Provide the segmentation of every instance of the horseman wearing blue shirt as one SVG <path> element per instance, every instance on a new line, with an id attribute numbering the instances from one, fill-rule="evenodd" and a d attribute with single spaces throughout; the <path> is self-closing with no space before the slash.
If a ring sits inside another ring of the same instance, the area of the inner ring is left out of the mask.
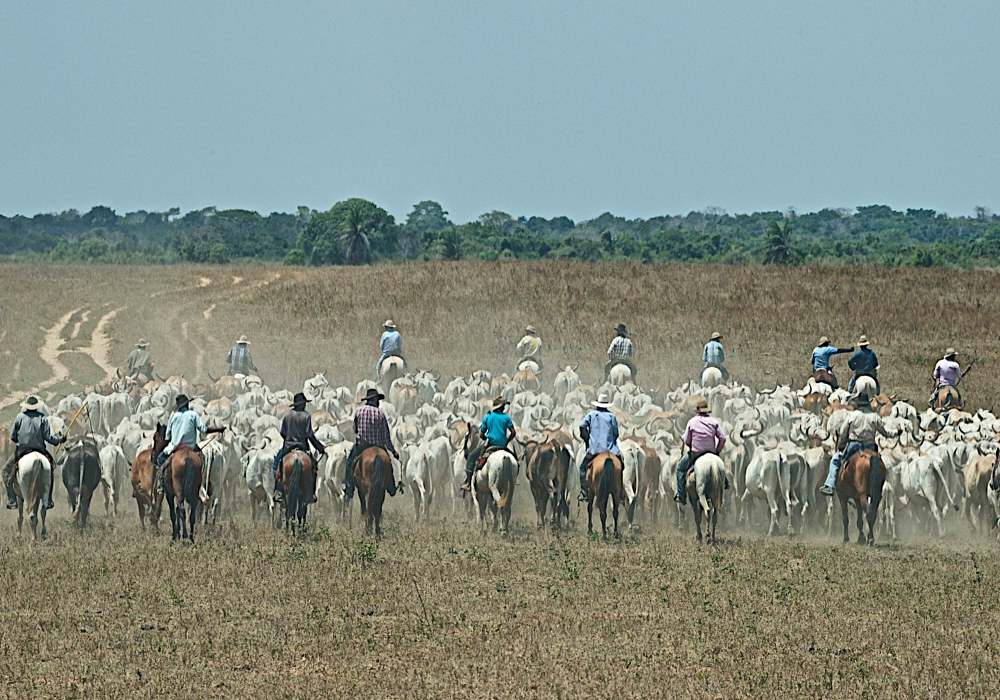
<path id="1" fill-rule="evenodd" d="M 880 393 L 880 389 L 877 374 L 879 367 L 879 361 L 877 355 L 869 347 L 869 342 L 866 336 L 862 335 L 858 343 L 859 348 L 849 360 L 848 365 L 854 372 L 849 384 L 849 392 L 853 394 L 858 377 L 863 376 L 871 377 L 876 383 L 876 395 Z"/>
<path id="2" fill-rule="evenodd" d="M 704 346 L 703 353 L 704 368 L 714 367 L 718 369 L 722 374 L 724 382 L 728 383 L 729 379 L 729 375 L 728 370 L 724 367 L 725 357 L 725 352 L 721 342 L 724 337 L 719 333 L 714 331 L 708 343 Z"/>
<path id="3" fill-rule="evenodd" d="M 594 456 L 609 452 L 621 458 L 621 454 L 617 442 L 619 435 L 619 427 L 616 417 L 610 410 L 611 403 L 607 394 L 601 394 L 592 404 L 595 408 L 581 422 L 579 428 L 581 437 L 588 446 L 587 453 L 580 467 L 580 478 L 581 492 L 578 499 L 585 502 L 588 498 L 587 492 L 586 475 Z"/>
<path id="4" fill-rule="evenodd" d="M 480 434 L 483 444 L 468 456 L 466 467 L 466 482 L 462 485 L 461 490 L 467 491 L 471 490 L 471 480 L 476 470 L 483 465 L 491 454 L 499 450 L 511 451 L 508 448 L 509 441 L 515 438 L 516 432 L 512 418 L 504 412 L 507 402 L 503 397 L 496 397 L 493 402 L 491 412 L 486 415 L 481 423 Z"/>
<path id="5" fill-rule="evenodd" d="M 382 366 L 385 360 L 394 356 L 402 359 L 405 367 L 405 360 L 402 356 L 402 342 L 401 335 L 396 326 L 392 320 L 388 320 L 383 324 L 384 331 L 380 340 L 380 344 L 381 356 L 376 366 L 377 381 L 381 381 L 381 376 Z"/>
<path id="6" fill-rule="evenodd" d="M 817 381 L 827 383 L 835 389 L 839 388 L 839 384 L 830 366 L 830 361 L 834 355 L 852 352 L 855 348 L 838 348 L 831 346 L 828 337 L 824 336 L 820 338 L 819 344 L 813 351 L 810 360 L 813 366 L 813 378 Z M 829 379 L 825 376 L 828 375 Z"/>

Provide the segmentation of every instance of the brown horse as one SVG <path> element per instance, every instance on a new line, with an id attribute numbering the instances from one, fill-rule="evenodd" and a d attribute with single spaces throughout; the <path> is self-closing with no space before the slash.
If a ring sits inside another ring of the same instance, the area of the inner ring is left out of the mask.
<path id="1" fill-rule="evenodd" d="M 382 536 L 381 526 L 382 512 L 386 491 L 390 482 L 392 466 L 388 453 L 382 447 L 372 446 L 364 450 L 355 461 L 353 469 L 353 479 L 357 490 L 362 516 L 365 520 L 365 534 L 371 534 L 373 527 L 376 538 Z"/>
<path id="2" fill-rule="evenodd" d="M 569 452 L 560 442 L 550 440 L 541 444 L 535 441 L 528 442 L 522 455 L 525 465 L 525 471 L 535 503 L 538 530 L 544 527 L 547 509 L 551 503 L 551 523 L 554 528 L 560 527 L 562 518 L 569 519 L 569 508 L 566 496 L 566 489 L 568 481 L 570 460 Z"/>
<path id="3" fill-rule="evenodd" d="M 811 376 L 813 381 L 817 383 L 823 383 L 833 387 L 837 388 L 839 385 L 832 371 L 833 370 L 822 369 L 818 369 Z"/>
<path id="4" fill-rule="evenodd" d="M 964 402 L 956 386 L 942 385 L 936 389 L 929 403 L 931 408 L 937 411 L 947 410 L 952 408 L 961 409 L 964 407 Z"/>
<path id="5" fill-rule="evenodd" d="M 285 497 L 284 503 L 285 521 L 285 529 L 295 533 L 296 520 L 300 528 L 304 528 L 306 523 L 307 509 L 311 497 L 315 490 L 315 481 L 313 471 L 313 462 L 310 455 L 300 450 L 293 450 L 283 457 L 280 468 Z"/>
<path id="6" fill-rule="evenodd" d="M 194 531 L 199 491 L 202 485 L 203 460 L 197 451 L 186 445 L 178 445 L 164 463 L 164 490 L 170 513 L 172 528 L 172 539 L 176 541 L 182 537 L 194 542 Z"/>
<path id="7" fill-rule="evenodd" d="M 155 459 L 168 443 L 165 436 L 166 428 L 163 424 L 158 424 L 153 437 L 153 447 L 139 453 L 132 464 L 130 479 L 133 489 L 133 496 L 137 503 L 141 526 L 145 531 L 146 523 L 146 513 L 148 508 L 150 524 L 157 530 L 164 495 L 156 492 L 156 472 Z"/>
<path id="8" fill-rule="evenodd" d="M 878 453 L 865 449 L 853 455 L 847 463 L 842 466 L 836 480 L 836 490 L 841 503 L 845 543 L 849 541 L 849 525 L 848 502 L 853 500 L 857 507 L 857 526 L 859 531 L 858 544 L 874 545 L 874 525 L 877 518 L 885 477 L 885 471 Z M 864 519 L 867 515 L 868 529 L 867 541 L 864 530 Z"/>
<path id="9" fill-rule="evenodd" d="M 620 458 L 609 452 L 605 452 L 594 457 L 587 471 L 588 505 L 588 534 L 593 533 L 592 516 L 595 499 L 599 510 L 602 524 L 603 536 L 607 538 L 607 503 L 610 495 L 613 502 L 614 538 L 619 538 L 618 518 L 619 506 L 623 493 L 623 466 Z"/>

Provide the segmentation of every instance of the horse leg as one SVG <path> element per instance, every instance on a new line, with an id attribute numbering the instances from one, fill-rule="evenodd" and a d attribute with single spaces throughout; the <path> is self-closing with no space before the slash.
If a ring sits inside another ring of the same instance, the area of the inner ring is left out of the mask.
<path id="1" fill-rule="evenodd" d="M 842 511 L 843 529 L 843 542 L 847 544 L 850 540 L 849 535 L 849 523 L 848 500 L 845 496 L 841 495 L 840 499 Z"/>
<path id="2" fill-rule="evenodd" d="M 878 516 L 878 511 L 879 501 L 872 499 L 868 501 L 867 512 L 868 532 L 867 545 L 874 545 L 874 529 Z"/>
<path id="3" fill-rule="evenodd" d="M 619 524 L 619 516 L 620 496 L 612 495 L 612 511 L 614 526 L 614 539 L 620 539 Z"/>
<path id="4" fill-rule="evenodd" d="M 588 514 L 588 535 L 593 533 L 593 525 L 592 521 L 593 507 L 593 497 L 588 499 L 588 508 L 587 506 Z"/>
<path id="5" fill-rule="evenodd" d="M 862 545 L 866 543 L 864 527 L 865 514 L 867 510 L 868 500 L 866 496 L 860 496 L 856 501 L 857 505 L 856 522 L 859 533 L 857 543 Z"/>
<path id="6" fill-rule="evenodd" d="M 23 498 L 18 498 L 17 502 L 18 504 L 18 518 L 17 527 L 19 536 L 22 532 L 23 516 L 24 502 Z"/>
<path id="7" fill-rule="evenodd" d="M 41 501 L 40 506 L 41 532 L 41 538 L 44 542 L 47 538 L 46 521 L 47 509 L 46 505 L 48 496 L 46 494 Z"/>
<path id="8" fill-rule="evenodd" d="M 189 531 L 188 536 L 191 543 L 194 543 L 195 526 L 197 519 L 197 505 L 198 501 L 189 504 L 190 509 L 189 520 Z"/>
<path id="9" fill-rule="evenodd" d="M 700 504 L 696 504 L 693 510 L 693 512 L 696 528 L 697 540 L 700 544 L 703 540 L 703 535 L 701 527 L 702 515 L 702 510 Z"/>

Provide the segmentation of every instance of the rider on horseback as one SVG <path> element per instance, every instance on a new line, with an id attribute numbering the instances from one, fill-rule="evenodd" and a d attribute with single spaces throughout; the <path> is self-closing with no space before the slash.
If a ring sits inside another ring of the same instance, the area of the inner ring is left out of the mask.
<path id="1" fill-rule="evenodd" d="M 293 407 L 284 415 L 279 433 L 283 439 L 283 445 L 274 458 L 272 466 L 275 477 L 275 501 L 283 501 L 283 482 L 279 473 L 279 468 L 284 457 L 293 450 L 298 450 L 310 455 L 314 480 L 318 472 L 318 460 L 309 453 L 310 444 L 321 454 L 325 454 L 325 447 L 314 434 L 310 415 L 306 410 L 307 399 L 304 393 L 300 392 L 293 397 Z M 315 494 L 311 494 L 309 503 L 315 503 Z"/>
<path id="2" fill-rule="evenodd" d="M 689 448 L 689 452 L 678 461 L 676 469 L 676 481 L 677 489 L 674 500 L 681 505 L 687 503 L 686 485 L 687 471 L 704 455 L 709 453 L 718 455 L 726 445 L 726 438 L 719 422 L 710 416 L 710 409 L 705 397 L 698 397 L 695 406 L 695 414 L 688 422 L 683 435 L 683 443 Z M 730 488 L 727 472 L 725 479 L 725 490 Z"/>
<path id="3" fill-rule="evenodd" d="M 246 335 L 241 335 L 236 344 L 231 348 L 226 357 L 226 361 L 229 365 L 228 375 L 233 376 L 237 374 L 248 375 L 257 373 L 258 371 L 252 359 L 249 348 L 250 342 Z"/>
<path id="4" fill-rule="evenodd" d="M 225 431 L 225 426 L 214 428 L 207 428 L 199 415 L 189 408 L 190 399 L 186 395 L 180 394 L 176 400 L 176 410 L 169 420 L 165 436 L 168 442 L 156 459 L 157 473 L 157 493 L 164 493 L 164 465 L 167 459 L 178 446 L 186 445 L 196 452 L 204 464 L 202 453 L 197 441 L 199 434 L 221 433 Z"/>
<path id="5" fill-rule="evenodd" d="M 380 344 L 381 356 L 377 364 L 376 369 L 377 381 L 381 381 L 381 372 L 384 361 L 390 357 L 398 357 L 403 361 L 405 369 L 406 362 L 401 353 L 402 349 L 402 342 L 401 335 L 396 326 L 392 320 L 386 320 L 383 326 L 384 330 L 380 340 Z"/>
<path id="6" fill-rule="evenodd" d="M 508 450 L 508 442 L 516 437 L 516 431 L 512 418 L 504 412 L 507 402 L 503 397 L 496 397 L 493 402 L 491 412 L 484 417 L 480 429 L 480 437 L 484 442 L 468 456 L 466 467 L 466 481 L 460 488 L 464 491 L 471 491 L 471 481 L 476 470 L 484 465 L 490 455 L 499 450 Z"/>
<path id="7" fill-rule="evenodd" d="M 14 453 L 2 469 L 2 479 L 7 491 L 6 509 L 17 509 L 17 500 L 13 487 L 16 471 L 15 466 L 21 458 L 31 452 L 37 452 L 46 457 L 50 465 L 50 485 L 48 502 L 45 508 L 50 509 L 54 507 L 52 499 L 54 480 L 53 458 L 46 448 L 45 443 L 56 445 L 66 442 L 66 436 L 57 437 L 50 434 L 48 421 L 41 411 L 43 405 L 39 397 L 31 395 L 21 405 L 21 411 L 16 418 L 11 429 L 10 439 L 17 446 Z"/>
<path id="8" fill-rule="evenodd" d="M 147 351 L 148 343 L 145 339 L 140 339 L 137 344 L 135 349 L 130 352 L 126 359 L 126 376 L 136 380 L 141 376 L 145 376 L 147 381 L 153 379 L 154 360 L 151 354 Z"/>
<path id="9" fill-rule="evenodd" d="M 621 364 L 629 368 L 633 382 L 636 380 L 636 368 L 632 361 L 634 354 L 634 348 L 632 340 L 628 338 L 626 326 L 620 323 L 616 329 L 617 336 L 613 340 L 610 345 L 607 353 L 609 360 L 605 367 L 605 380 L 608 379 L 611 369 L 615 366 Z"/>
<path id="10" fill-rule="evenodd" d="M 831 459 L 828 476 L 820 490 L 824 495 L 833 496 L 837 475 L 842 464 L 847 464 L 853 455 L 863 449 L 878 452 L 878 448 L 875 442 L 876 433 L 880 433 L 887 437 L 894 437 L 900 433 L 891 434 L 886 430 L 882 417 L 871 409 L 871 400 L 867 393 L 861 391 L 855 401 L 856 410 L 850 413 L 848 418 L 837 441 L 838 448 L 842 450 L 835 453 Z"/>
<path id="11" fill-rule="evenodd" d="M 539 371 L 543 368 L 541 355 L 542 347 L 542 342 L 536 331 L 535 327 L 529 324 L 525 330 L 525 334 L 517 345 L 516 349 L 520 356 L 517 366 L 519 368 L 522 363 L 529 360 L 537 364 Z"/>
<path id="12" fill-rule="evenodd" d="M 581 490 L 578 500 L 583 501 L 588 500 L 586 477 L 589 468 L 595 456 L 609 452 L 620 458 L 621 454 L 617 442 L 619 435 L 619 426 L 616 416 L 609 410 L 611 406 L 609 396 L 605 393 L 599 395 L 598 399 L 591 404 L 596 408 L 589 412 L 581 422 L 579 428 L 581 438 L 588 446 L 586 455 L 580 466 L 580 482 Z"/>
<path id="13" fill-rule="evenodd" d="M 854 371 L 847 390 L 853 395 L 856 382 L 859 377 L 864 376 L 872 378 L 876 384 L 876 395 L 880 393 L 877 374 L 879 367 L 879 362 L 876 354 L 869 347 L 869 342 L 866 336 L 862 335 L 859 340 L 858 344 L 859 348 L 848 361 L 848 367 Z"/>
<path id="14" fill-rule="evenodd" d="M 364 398 L 365 403 L 355 410 L 353 427 L 356 437 L 356 441 L 348 455 L 345 473 L 344 490 L 345 497 L 351 498 L 354 492 L 353 471 L 355 461 L 368 447 L 381 447 L 398 460 L 399 456 L 393 445 L 386 416 L 378 404 L 386 397 L 371 387 Z M 397 490 L 393 471 L 391 466 L 389 470 L 390 482 L 386 492 L 393 497 Z"/>
<path id="15" fill-rule="evenodd" d="M 817 347 L 812 352 L 811 359 L 814 375 L 818 373 L 824 373 L 829 375 L 829 384 L 835 389 L 839 388 L 839 384 L 830 366 L 831 359 L 834 355 L 852 352 L 855 348 L 838 348 L 830 346 L 830 342 L 827 336 L 822 336 Z M 815 379 L 818 381 L 825 381 L 825 377 Z"/>
<path id="16" fill-rule="evenodd" d="M 729 379 L 729 375 L 728 370 L 724 367 L 725 357 L 725 352 L 721 342 L 724 338 L 719 332 L 714 332 L 711 337 L 708 343 L 704 346 L 703 353 L 704 368 L 715 367 L 722 373 L 723 381 L 728 383 Z"/>
<path id="17" fill-rule="evenodd" d="M 963 373 L 956 359 L 957 355 L 955 348 L 949 347 L 943 359 L 937 362 L 934 370 L 933 377 L 935 381 L 935 387 L 930 399 L 929 403 L 933 403 L 935 395 L 944 387 L 950 387 L 960 396 L 958 385 L 963 378 Z"/>

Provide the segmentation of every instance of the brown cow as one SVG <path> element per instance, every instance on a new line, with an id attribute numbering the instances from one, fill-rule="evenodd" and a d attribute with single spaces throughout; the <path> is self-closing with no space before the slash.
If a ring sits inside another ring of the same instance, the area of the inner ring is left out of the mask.
<path id="1" fill-rule="evenodd" d="M 806 396 L 803 400 L 801 408 L 805 411 L 821 417 L 824 411 L 830 404 L 828 397 L 821 392 L 813 392 Z"/>
<path id="2" fill-rule="evenodd" d="M 535 503 L 538 529 L 544 528 L 547 508 L 551 503 L 552 515 L 551 525 L 555 528 L 560 527 L 562 518 L 569 519 L 569 508 L 566 496 L 571 458 L 569 452 L 564 445 L 552 439 L 540 445 L 537 441 L 528 441 L 522 455 L 525 465 L 525 470 Z"/>
<path id="3" fill-rule="evenodd" d="M 534 372 L 530 369 L 523 369 L 516 372 L 513 377 L 512 381 L 517 387 L 519 391 L 538 391 L 540 387 L 540 383 Z"/>
<path id="4" fill-rule="evenodd" d="M 988 499 L 988 486 L 993 475 L 994 468 L 997 462 L 997 454 L 991 455 L 980 455 L 973 458 L 962 468 L 956 467 L 956 471 L 963 476 L 965 488 L 965 513 L 971 528 L 982 535 L 986 525 L 986 519 L 992 516 L 992 507 Z M 973 514 L 974 507 L 976 511 L 974 519 Z"/>

